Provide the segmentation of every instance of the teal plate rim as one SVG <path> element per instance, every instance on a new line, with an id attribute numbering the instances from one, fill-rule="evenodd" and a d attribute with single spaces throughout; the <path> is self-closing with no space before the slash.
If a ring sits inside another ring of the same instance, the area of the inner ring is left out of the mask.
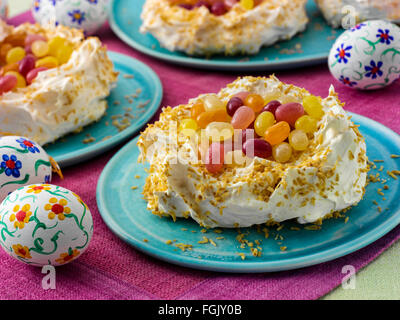
<path id="1" fill-rule="evenodd" d="M 142 62 L 132 57 L 113 51 L 107 51 L 108 54 L 113 63 L 117 61 L 125 65 L 129 65 L 131 69 L 135 69 L 135 72 L 141 71 L 140 72 L 147 75 L 152 82 L 151 84 L 154 86 L 152 101 L 146 107 L 146 112 L 143 113 L 140 118 L 124 130 L 103 141 L 100 141 L 94 144 L 87 144 L 85 148 L 65 153 L 54 157 L 55 161 L 62 167 L 66 167 L 83 161 L 93 157 L 99 154 L 107 151 L 125 140 L 136 133 L 152 118 L 159 108 L 163 97 L 163 86 L 157 74 L 148 66 Z M 85 127 L 82 132 L 84 133 L 86 129 L 90 127 L 90 126 Z M 116 90 L 117 88 L 112 89 Z"/>
<path id="2" fill-rule="evenodd" d="M 397 226 L 400 222 L 400 210 L 398 207 L 395 212 L 390 213 L 389 218 L 383 222 L 367 230 L 359 236 L 347 242 L 341 243 L 328 249 L 297 257 L 291 258 L 282 257 L 281 259 L 273 261 L 261 261 L 257 262 L 242 260 L 244 261 L 221 261 L 200 259 L 183 255 L 180 251 L 174 252 L 163 250 L 154 245 L 137 238 L 134 234 L 125 231 L 115 220 L 112 213 L 107 209 L 107 203 L 102 195 L 107 189 L 106 181 L 111 171 L 123 157 L 128 157 L 133 148 L 137 148 L 136 144 L 138 139 L 138 136 L 120 150 L 109 162 L 104 169 L 98 181 L 96 195 L 98 208 L 103 220 L 113 233 L 126 242 L 142 252 L 156 258 L 173 264 L 196 269 L 220 272 L 235 273 L 250 273 L 273 272 L 297 269 L 318 264 L 336 259 L 361 249 L 372 243 L 385 235 Z M 370 127 L 374 131 L 379 131 L 387 137 L 389 137 L 394 140 L 394 145 L 400 153 L 400 135 L 381 124 L 364 116 L 348 112 L 353 118 L 354 122 L 361 122 Z M 350 218 L 348 223 L 352 223 Z"/>
<path id="3" fill-rule="evenodd" d="M 178 55 L 174 52 L 166 52 L 168 53 L 159 52 L 136 41 L 125 32 L 121 26 L 122 20 L 116 15 L 116 6 L 120 0 L 111 0 L 110 5 L 109 23 L 112 30 L 120 39 L 133 48 L 145 54 L 158 59 L 180 65 L 192 67 L 219 70 L 244 71 L 274 70 L 281 69 L 285 69 L 293 67 L 302 67 L 324 63 L 327 59 L 329 54 L 329 48 L 323 53 L 317 54 L 313 53 L 309 53 L 305 56 L 292 59 L 285 59 L 284 61 L 276 60 L 271 60 L 263 62 L 245 61 L 215 61 L 204 59 L 200 57 L 193 57 L 186 55 Z M 313 8 L 317 5 L 313 4 L 309 4 L 306 6 Z M 240 57 L 245 58 L 249 55 L 237 56 Z M 280 41 L 278 44 L 287 42 L 289 41 Z M 299 36 L 297 35 L 290 40 L 291 41 Z M 311 21 L 313 17 L 309 17 Z M 309 24 L 306 28 L 310 28 Z M 333 45 L 334 40 L 331 44 Z M 157 43 L 159 42 L 155 39 Z"/>

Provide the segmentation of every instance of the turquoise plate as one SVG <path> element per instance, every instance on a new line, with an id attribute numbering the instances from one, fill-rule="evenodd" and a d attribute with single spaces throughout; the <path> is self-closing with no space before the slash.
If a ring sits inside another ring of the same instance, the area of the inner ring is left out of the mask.
<path id="1" fill-rule="evenodd" d="M 334 30 L 325 22 L 313 0 L 309 0 L 307 7 L 307 12 L 310 19 L 311 20 L 305 32 L 295 37 L 289 41 L 281 42 L 276 45 L 262 49 L 256 56 L 239 56 L 229 57 L 222 55 L 214 56 L 210 59 L 206 59 L 198 57 L 191 57 L 179 52 L 171 52 L 166 49 L 161 47 L 158 41 L 150 34 L 140 34 L 139 29 L 142 22 L 140 16 L 145 0 L 112 0 L 110 8 L 110 25 L 114 32 L 125 42 L 132 47 L 144 53 L 153 57 L 175 63 L 192 67 L 205 68 L 221 70 L 250 71 L 271 70 L 306 66 L 326 62 L 329 52 L 335 40 L 344 30 Z"/>
<path id="2" fill-rule="evenodd" d="M 151 119 L 158 109 L 162 99 L 163 91 L 161 83 L 158 77 L 152 69 L 137 60 L 127 56 L 113 52 L 108 52 L 110 58 L 113 62 L 116 70 L 120 73 L 117 85 L 112 91 L 108 99 L 108 108 L 106 114 L 99 121 L 84 128 L 80 133 L 68 135 L 58 140 L 54 143 L 46 145 L 45 149 L 58 163 L 62 168 L 71 165 L 84 161 L 106 151 L 115 146 L 136 133 Z M 135 94 L 137 89 L 139 90 L 136 98 L 128 99 L 124 96 Z M 122 127 L 115 122 L 124 123 L 126 120 L 126 128 L 121 131 Z"/>
<path id="3" fill-rule="evenodd" d="M 270 228 L 268 240 L 254 228 L 242 228 L 241 232 L 246 234 L 246 239 L 250 241 L 261 240 L 262 255 L 258 257 L 252 256 L 248 247 L 242 249 L 236 238 L 238 234 L 237 230 L 225 229 L 219 235 L 212 230 L 202 233 L 202 228 L 192 220 L 178 219 L 175 223 L 169 218 L 160 218 L 150 213 L 146 208 L 146 203 L 142 198 L 141 192 L 146 177 L 145 166 L 135 162 L 138 156 L 137 139 L 130 142 L 110 160 L 100 177 L 97 188 L 97 203 L 103 220 L 116 235 L 139 250 L 157 258 L 176 264 L 198 269 L 227 272 L 268 272 L 294 269 L 317 264 L 337 258 L 355 251 L 364 247 L 386 234 L 400 223 L 400 180 L 395 180 L 386 174 L 386 170 L 400 170 L 400 158 L 391 158 L 391 154 L 400 154 L 400 136 L 382 125 L 367 118 L 353 114 L 353 121 L 360 126 L 360 130 L 366 139 L 369 160 L 382 159 L 384 163 L 376 163 L 377 167 L 369 172 L 375 174 L 379 172 L 382 178 L 387 179 L 388 190 L 383 189 L 383 183 L 370 183 L 366 188 L 365 198 L 357 205 L 347 212 L 348 222 L 343 218 L 325 220 L 320 230 L 309 230 L 294 222 L 285 222 L 282 231 Z M 177 248 L 176 243 L 192 244 L 193 249 L 184 251 Z M 209 243 L 199 244 L 203 236 L 212 239 L 216 243 L 216 247 Z M 382 200 L 382 196 L 377 193 L 377 188 L 382 188 L 386 200 Z M 377 201 L 382 210 L 381 213 L 373 201 Z M 167 245 L 167 240 L 177 240 L 173 244 Z M 300 227 L 301 230 L 291 230 L 291 227 Z M 385 166 L 385 170 L 379 171 L 381 165 Z M 130 189 L 134 185 L 139 187 L 135 190 Z M 286 251 L 282 251 L 280 247 L 287 247 Z M 239 254 L 245 254 L 244 261 Z M 219 241 L 217 237 L 225 237 Z"/>

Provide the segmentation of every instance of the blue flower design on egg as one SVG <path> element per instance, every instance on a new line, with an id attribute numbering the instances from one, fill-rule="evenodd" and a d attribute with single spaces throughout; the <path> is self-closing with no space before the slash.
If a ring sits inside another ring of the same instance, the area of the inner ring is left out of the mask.
<path id="1" fill-rule="evenodd" d="M 2 161 L 0 166 L 4 171 L 4 172 L 7 176 L 11 176 L 11 175 L 16 178 L 20 177 L 20 171 L 18 171 L 22 168 L 22 164 L 21 161 L 19 161 L 15 155 L 7 156 L 9 155 L 5 154 L 2 157 L 3 161 Z"/>
<path id="2" fill-rule="evenodd" d="M 366 66 L 364 67 L 366 72 L 365 76 L 370 78 L 375 79 L 379 76 L 380 78 L 383 74 L 383 73 L 381 69 L 383 65 L 383 63 L 384 62 L 380 61 L 377 63 L 373 60 L 371 60 L 370 65 L 371 66 Z"/>
<path id="3" fill-rule="evenodd" d="M 355 27 L 351 28 L 351 32 L 354 32 L 358 30 L 363 29 L 361 28 L 367 25 L 364 23 L 359 23 L 361 24 L 357 24 Z"/>
<path id="4" fill-rule="evenodd" d="M 15 141 L 18 142 L 23 149 L 27 150 L 32 153 L 40 153 L 40 151 L 36 145 L 35 144 L 35 143 L 27 139 L 21 137 Z"/>
<path id="5" fill-rule="evenodd" d="M 344 77 L 342 74 L 339 79 L 342 83 L 350 87 L 355 87 L 353 86 L 357 85 L 357 82 L 353 81 L 351 81 L 349 77 Z"/>
<path id="6" fill-rule="evenodd" d="M 349 52 L 352 48 L 352 46 L 350 46 L 344 47 L 344 46 L 343 42 L 340 47 L 335 50 L 338 52 L 335 56 L 338 60 L 339 63 L 345 62 L 343 63 L 347 64 L 348 60 L 347 58 L 350 58 L 351 56 L 350 52 Z"/>
<path id="7" fill-rule="evenodd" d="M 77 22 L 80 26 L 84 20 L 85 22 L 85 12 L 80 11 L 82 10 L 76 9 L 78 10 L 73 10 L 73 11 L 68 13 L 68 15 L 72 18 L 72 22 Z"/>
<path id="8" fill-rule="evenodd" d="M 36 0 L 35 2 L 34 0 L 33 6 L 35 11 L 38 12 L 40 9 L 40 4 L 41 0 Z"/>
<path id="9" fill-rule="evenodd" d="M 87 0 L 89 3 L 93 4 L 97 4 L 98 2 L 98 0 Z"/>
<path id="10" fill-rule="evenodd" d="M 46 175 L 45 178 L 44 184 L 49 184 L 50 182 L 50 175 Z"/>
<path id="11" fill-rule="evenodd" d="M 380 38 L 380 42 L 383 43 L 387 43 L 385 44 L 390 45 L 392 40 L 393 41 L 394 41 L 394 37 L 390 35 L 390 31 L 389 29 L 381 30 L 383 29 L 378 29 L 378 33 L 379 32 L 376 36 L 378 38 Z"/>

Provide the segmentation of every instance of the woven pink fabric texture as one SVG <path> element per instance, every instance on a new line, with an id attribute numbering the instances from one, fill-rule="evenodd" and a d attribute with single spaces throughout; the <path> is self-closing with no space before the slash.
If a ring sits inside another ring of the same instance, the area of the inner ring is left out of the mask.
<path id="1" fill-rule="evenodd" d="M 88 163 L 83 163 L 64 170 L 65 180 L 54 179 L 53 183 L 68 188 L 79 194 L 90 208 L 94 219 L 94 235 L 88 250 L 79 259 L 68 265 L 57 268 L 56 290 L 43 290 L 41 285 L 42 277 L 41 270 L 21 264 L 0 250 L 0 299 L 251 299 L 316 299 L 330 291 L 341 283 L 342 275 L 341 270 L 344 265 L 351 264 L 358 270 L 368 264 L 400 237 L 400 226 L 387 235 L 369 246 L 345 257 L 315 266 L 288 272 L 242 275 L 216 273 L 192 270 L 158 261 L 137 251 L 117 238 L 106 226 L 102 220 L 96 205 L 96 188 L 98 177 L 107 162 L 117 150 L 116 149 Z M 346 109 L 367 116 L 384 124 L 399 133 L 400 109 L 399 103 L 400 81 L 381 91 L 365 92 L 351 90 L 334 81 L 325 65 L 275 73 L 282 81 L 306 88 L 315 95 L 327 96 L 330 84 L 334 83 L 341 99 L 346 102 Z M 160 76 L 165 91 L 162 106 L 176 105 L 205 92 L 216 92 L 233 80 L 240 74 L 214 72 L 179 67 L 153 59 L 135 51 L 124 44 L 106 27 L 99 35 L 109 49 L 132 56 L 149 65 Z M 33 21 L 29 12 L 15 18 L 10 22 L 17 24 L 27 21 Z M 269 73 L 259 73 L 261 77 Z"/>

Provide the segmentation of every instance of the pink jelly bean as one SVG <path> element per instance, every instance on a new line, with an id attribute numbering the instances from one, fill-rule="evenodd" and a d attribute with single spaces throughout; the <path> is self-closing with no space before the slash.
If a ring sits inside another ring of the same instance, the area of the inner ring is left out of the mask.
<path id="1" fill-rule="evenodd" d="M 224 0 L 224 4 L 227 9 L 229 10 L 233 8 L 238 2 L 238 0 Z"/>
<path id="2" fill-rule="evenodd" d="M 242 150 L 244 154 L 249 157 L 253 157 L 255 156 L 261 158 L 267 159 L 268 158 L 272 155 L 272 147 L 268 142 L 263 139 L 249 139 L 243 144 L 243 148 Z"/>
<path id="3" fill-rule="evenodd" d="M 44 36 L 36 34 L 28 34 L 25 39 L 25 46 L 29 46 L 30 47 L 33 42 L 38 41 L 43 41 L 47 42 L 47 40 Z"/>
<path id="4" fill-rule="evenodd" d="M 36 58 L 32 55 L 28 55 L 22 59 L 19 63 L 19 73 L 25 77 L 26 77 L 29 72 L 33 69 L 35 68 L 35 66 Z"/>
<path id="5" fill-rule="evenodd" d="M 224 148 L 222 144 L 216 142 L 211 144 L 207 152 L 207 154 L 205 166 L 208 171 L 213 174 L 217 173 L 221 171 L 222 171 L 224 164 Z"/>
<path id="6" fill-rule="evenodd" d="M 234 97 L 238 97 L 239 98 L 243 101 L 245 101 L 245 100 L 250 93 L 251 92 L 243 91 L 241 92 L 240 92 L 234 95 Z"/>
<path id="7" fill-rule="evenodd" d="M 42 67 L 38 68 L 37 68 L 30 71 L 28 73 L 26 76 L 26 80 L 28 84 L 31 84 L 36 77 L 37 77 L 38 73 L 43 71 L 48 70 L 48 68 Z"/>
<path id="8" fill-rule="evenodd" d="M 285 121 L 292 127 L 294 127 L 297 119 L 304 115 L 304 109 L 301 103 L 288 103 L 286 104 L 281 105 L 276 109 L 275 114 L 276 122 Z"/>
<path id="9" fill-rule="evenodd" d="M 255 114 L 254 110 L 246 106 L 243 106 L 238 109 L 237 110 L 232 118 L 231 123 L 235 130 L 236 129 L 247 129 L 251 123 L 255 120 Z"/>
<path id="10" fill-rule="evenodd" d="M 0 78 L 0 94 L 6 93 L 6 92 L 10 91 L 15 88 L 17 84 L 17 80 L 16 76 L 12 75 L 7 75 L 5 76 Z"/>

